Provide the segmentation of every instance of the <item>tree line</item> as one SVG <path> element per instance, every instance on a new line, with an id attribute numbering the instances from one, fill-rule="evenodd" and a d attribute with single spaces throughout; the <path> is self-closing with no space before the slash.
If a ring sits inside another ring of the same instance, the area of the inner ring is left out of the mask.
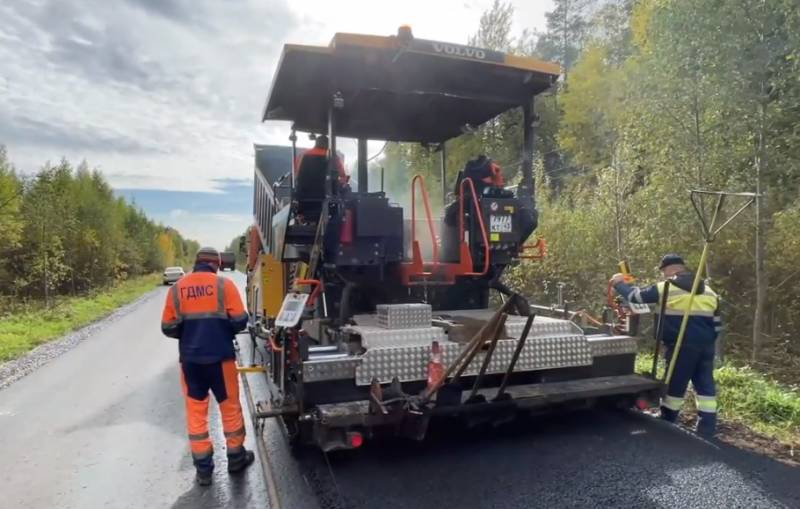
<path id="1" fill-rule="evenodd" d="M 512 23 L 523 24 L 511 5 L 497 0 L 482 17 L 470 44 L 561 62 L 563 70 L 558 85 L 549 93 L 538 96 L 535 153 L 540 226 L 537 232 L 548 240 L 549 254 L 544 261 L 526 262 L 508 273 L 508 279 L 515 287 L 547 303 L 554 301 L 557 283 L 565 283 L 564 295 L 576 305 L 594 307 L 603 303 L 607 280 L 620 260 L 628 260 L 642 283 L 656 281 L 655 265 L 663 254 L 677 251 L 696 267 L 702 245 L 701 230 L 688 196 L 691 189 L 758 192 L 758 203 L 723 232 L 712 247 L 708 268 L 710 284 L 722 294 L 726 329 L 723 348 L 729 356 L 796 374 L 800 343 L 795 332 L 800 324 L 800 196 L 800 10 L 794 0 L 555 0 L 544 32 L 526 31 L 512 38 Z M 449 186 L 467 160 L 482 152 L 499 161 L 512 184 L 519 176 L 521 146 L 520 111 L 512 111 L 447 144 Z M 387 188 L 402 196 L 409 184 L 397 181 L 396 168 L 425 174 L 429 191 L 439 189 L 439 154 L 415 145 L 389 144 L 379 165 L 386 168 Z M 713 206 L 706 202 L 702 211 L 710 216 Z M 731 197 L 728 212 L 738 205 Z"/>
<path id="2" fill-rule="evenodd" d="M 148 218 L 140 208 L 115 195 L 109 184 L 98 170 L 92 170 L 85 161 L 74 167 L 65 158 L 55 165 L 46 164 L 33 176 L 22 176 L 9 161 L 5 147 L 0 146 L 0 298 L 9 304 L 14 297 L 25 299 L 41 299 L 50 304 L 56 296 L 81 294 L 129 278 L 162 270 L 167 265 L 186 265 L 199 247 L 196 242 L 182 237 L 178 231 L 159 224 Z"/>

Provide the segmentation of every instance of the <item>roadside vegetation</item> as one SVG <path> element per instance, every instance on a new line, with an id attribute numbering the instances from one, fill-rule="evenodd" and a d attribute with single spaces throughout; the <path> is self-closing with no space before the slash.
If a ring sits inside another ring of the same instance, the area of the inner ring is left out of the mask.
<path id="1" fill-rule="evenodd" d="M 57 338 L 106 316 L 118 308 L 133 301 L 155 288 L 161 281 L 160 273 L 136 277 L 123 281 L 110 288 L 79 297 L 62 297 L 49 307 L 38 301 L 31 301 L 27 305 L 18 307 L 15 312 L 0 316 L 0 362 L 11 360 L 46 342 Z"/>
<path id="2" fill-rule="evenodd" d="M 23 175 L 17 172 L 8 157 L 5 148 L 0 145 L 0 315 L 39 301 L 50 307 L 62 296 L 79 296 L 95 290 L 105 288 L 134 277 L 159 271 L 170 265 L 185 265 L 198 247 L 196 242 L 185 239 L 175 230 L 152 221 L 136 205 L 116 196 L 102 174 L 84 162 L 75 167 L 65 159 L 56 165 L 46 164 L 34 175 Z"/>
<path id="3" fill-rule="evenodd" d="M 797 390 L 785 387 L 748 367 L 740 367 L 726 365 L 716 370 L 715 376 L 720 387 L 720 404 L 723 417 L 743 422 L 756 431 L 793 443 L 796 447 L 800 447 L 800 394 Z"/>
<path id="4" fill-rule="evenodd" d="M 152 221 L 135 205 L 117 197 L 101 173 L 83 162 L 75 168 L 65 159 L 56 165 L 46 164 L 34 175 L 23 175 L 16 171 L 4 148 L 0 144 L 0 362 L 13 358 L 38 345 L 97 319 L 153 288 L 159 278 L 153 274 L 170 265 L 186 265 L 198 247 L 196 242 L 185 239 L 175 230 Z"/>

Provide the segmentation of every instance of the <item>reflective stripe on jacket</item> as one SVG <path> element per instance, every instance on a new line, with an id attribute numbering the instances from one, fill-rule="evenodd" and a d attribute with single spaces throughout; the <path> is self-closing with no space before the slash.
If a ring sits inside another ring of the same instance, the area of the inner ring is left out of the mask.
<path id="1" fill-rule="evenodd" d="M 684 341 L 689 341 L 700 344 L 714 342 L 721 327 L 721 321 L 719 313 L 719 296 L 706 284 L 701 284 L 698 293 L 691 299 L 690 292 L 671 282 L 667 295 L 667 301 L 665 310 L 663 336 L 664 342 L 668 344 L 674 344 L 677 340 L 683 317 L 688 308 L 689 316 Z M 656 286 L 659 298 L 654 310 L 656 314 L 660 314 L 664 292 L 665 282 L 659 282 Z"/>
<path id="2" fill-rule="evenodd" d="M 235 358 L 233 342 L 235 335 L 246 327 L 248 318 L 237 288 L 232 280 L 217 276 L 214 270 L 204 265 L 198 265 L 194 272 L 180 279 L 168 292 L 162 316 L 161 328 L 165 335 L 179 339 L 180 362 L 209 363 Z"/>
<path id="3" fill-rule="evenodd" d="M 701 282 L 697 292 L 692 300 L 684 341 L 705 344 L 715 341 L 718 333 L 721 329 L 721 320 L 719 312 L 719 297 L 705 282 Z M 694 276 L 691 272 L 684 272 L 671 279 L 668 294 L 664 320 L 663 341 L 667 344 L 675 344 L 684 314 L 689 305 L 689 296 Z M 655 312 L 660 314 L 660 307 L 664 290 L 665 282 L 645 287 L 633 287 L 623 282 L 615 285 L 615 290 L 629 301 L 637 303 L 654 304 Z M 657 316 L 656 327 L 659 320 Z"/>

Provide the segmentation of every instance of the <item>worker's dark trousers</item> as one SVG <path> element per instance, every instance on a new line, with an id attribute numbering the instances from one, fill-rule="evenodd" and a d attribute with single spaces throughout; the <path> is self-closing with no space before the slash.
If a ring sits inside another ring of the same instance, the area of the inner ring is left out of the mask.
<path id="1" fill-rule="evenodd" d="M 662 400 L 661 413 L 662 418 L 671 422 L 675 422 L 679 414 L 689 381 L 692 382 L 697 398 L 698 420 L 697 433 L 708 437 L 715 433 L 717 418 L 717 409 L 715 385 L 713 377 L 715 347 L 714 343 L 698 345 L 689 340 L 683 342 L 667 392 L 666 397 Z M 672 358 L 674 345 L 667 345 L 665 354 L 668 364 Z"/>

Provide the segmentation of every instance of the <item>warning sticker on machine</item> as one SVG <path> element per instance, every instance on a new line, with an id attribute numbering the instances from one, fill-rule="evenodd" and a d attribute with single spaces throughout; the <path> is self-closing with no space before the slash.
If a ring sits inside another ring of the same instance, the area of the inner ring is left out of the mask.
<path id="1" fill-rule="evenodd" d="M 493 233 L 512 233 L 512 215 L 490 214 L 489 218 L 490 220 L 490 225 L 489 231 Z"/>

